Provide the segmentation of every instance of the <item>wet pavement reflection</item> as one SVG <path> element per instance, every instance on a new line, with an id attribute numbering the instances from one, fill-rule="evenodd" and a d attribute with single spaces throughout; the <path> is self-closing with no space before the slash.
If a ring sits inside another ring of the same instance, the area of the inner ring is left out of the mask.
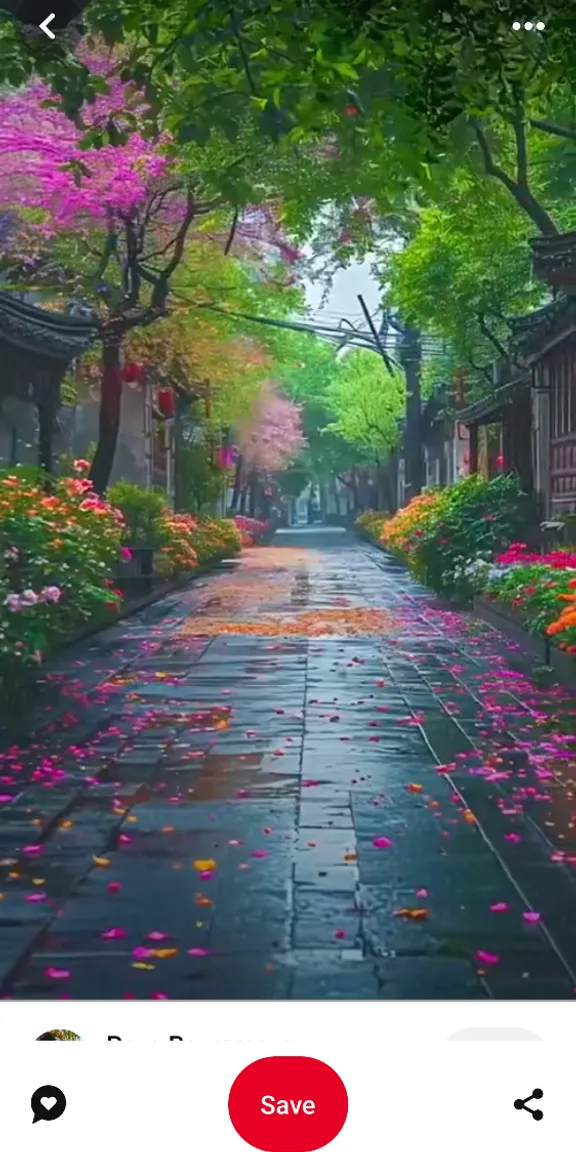
<path id="1" fill-rule="evenodd" d="M 464 999 L 573 998 L 576 984 L 575 701 L 564 688 L 535 686 L 522 666 L 515 645 L 468 614 L 448 611 L 390 558 L 340 529 L 278 533 L 273 542 L 72 650 L 51 669 L 43 700 L 31 717 L 31 739 L 3 748 L 0 764 L 0 980 L 3 997 L 26 999 L 346 998 Z"/>

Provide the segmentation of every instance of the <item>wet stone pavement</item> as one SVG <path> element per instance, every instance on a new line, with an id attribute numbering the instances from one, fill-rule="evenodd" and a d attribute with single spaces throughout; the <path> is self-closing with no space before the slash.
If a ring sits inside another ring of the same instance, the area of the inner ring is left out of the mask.
<path id="1" fill-rule="evenodd" d="M 342 999 L 569 999 L 576 993 L 575 702 L 564 689 L 538 687 L 528 679 L 512 643 L 468 615 L 448 611 L 390 558 L 340 530 L 310 529 L 277 534 L 273 542 L 71 650 L 50 671 L 47 697 L 30 718 L 30 742 L 2 749 L 0 764 L 0 984 L 2 997 L 25 999 Z"/>

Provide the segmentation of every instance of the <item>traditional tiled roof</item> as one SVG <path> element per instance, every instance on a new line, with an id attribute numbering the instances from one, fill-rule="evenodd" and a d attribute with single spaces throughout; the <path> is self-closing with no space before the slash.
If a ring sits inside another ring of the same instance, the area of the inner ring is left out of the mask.
<path id="1" fill-rule="evenodd" d="M 552 286 L 559 287 L 567 286 L 576 284 L 576 231 L 536 237 L 529 241 L 532 252 L 532 264 L 534 275 Z"/>
<path id="2" fill-rule="evenodd" d="M 76 313 L 73 305 L 63 312 L 52 311 L 26 302 L 16 293 L 0 291 L 0 347 L 3 342 L 20 351 L 44 358 L 49 362 L 68 363 L 85 351 L 98 336 L 99 326 L 97 315 L 87 308 L 80 307 L 81 316 Z"/>
<path id="3" fill-rule="evenodd" d="M 514 402 L 518 394 L 529 387 L 530 381 L 528 376 L 519 376 L 502 386 L 496 389 L 487 396 L 479 400 L 456 413 L 456 419 L 461 423 L 467 426 L 489 423 L 491 418 L 495 420 L 502 415 L 505 409 Z"/>
<path id="4" fill-rule="evenodd" d="M 559 340 L 576 325 L 576 297 L 562 296 L 556 300 L 525 316 L 512 319 L 511 324 L 512 328 L 511 345 L 513 349 L 529 362 L 537 358 L 547 347 Z"/>

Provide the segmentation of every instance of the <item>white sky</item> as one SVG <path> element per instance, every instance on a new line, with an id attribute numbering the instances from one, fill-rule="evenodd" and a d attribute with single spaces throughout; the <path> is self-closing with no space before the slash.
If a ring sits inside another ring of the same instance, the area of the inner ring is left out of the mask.
<path id="1" fill-rule="evenodd" d="M 321 309 L 323 287 L 321 283 L 314 283 L 305 279 L 304 284 L 308 304 L 314 313 L 314 319 L 338 322 L 339 317 L 347 317 L 354 323 L 359 323 L 365 328 L 365 323 L 358 298 L 359 293 L 363 295 L 369 311 L 373 316 L 380 303 L 381 291 L 370 270 L 370 261 L 356 262 L 346 269 L 340 270 L 335 274 L 332 287 L 324 304 Z"/>

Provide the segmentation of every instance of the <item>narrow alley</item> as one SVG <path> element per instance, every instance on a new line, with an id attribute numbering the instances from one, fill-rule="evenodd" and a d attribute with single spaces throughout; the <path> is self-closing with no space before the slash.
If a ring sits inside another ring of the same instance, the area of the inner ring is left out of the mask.
<path id="1" fill-rule="evenodd" d="M 433 595 L 413 584 L 400 564 L 343 529 L 312 528 L 278 533 L 271 542 L 71 650 L 54 665 L 29 746 L 4 748 L 0 768 L 0 976 L 2 996 L 20 999 L 525 999 L 570 998 L 576 986 L 576 866 L 573 721 L 576 705 L 564 689 L 537 687 L 527 676 L 514 645 L 469 614 L 446 610 Z"/>

